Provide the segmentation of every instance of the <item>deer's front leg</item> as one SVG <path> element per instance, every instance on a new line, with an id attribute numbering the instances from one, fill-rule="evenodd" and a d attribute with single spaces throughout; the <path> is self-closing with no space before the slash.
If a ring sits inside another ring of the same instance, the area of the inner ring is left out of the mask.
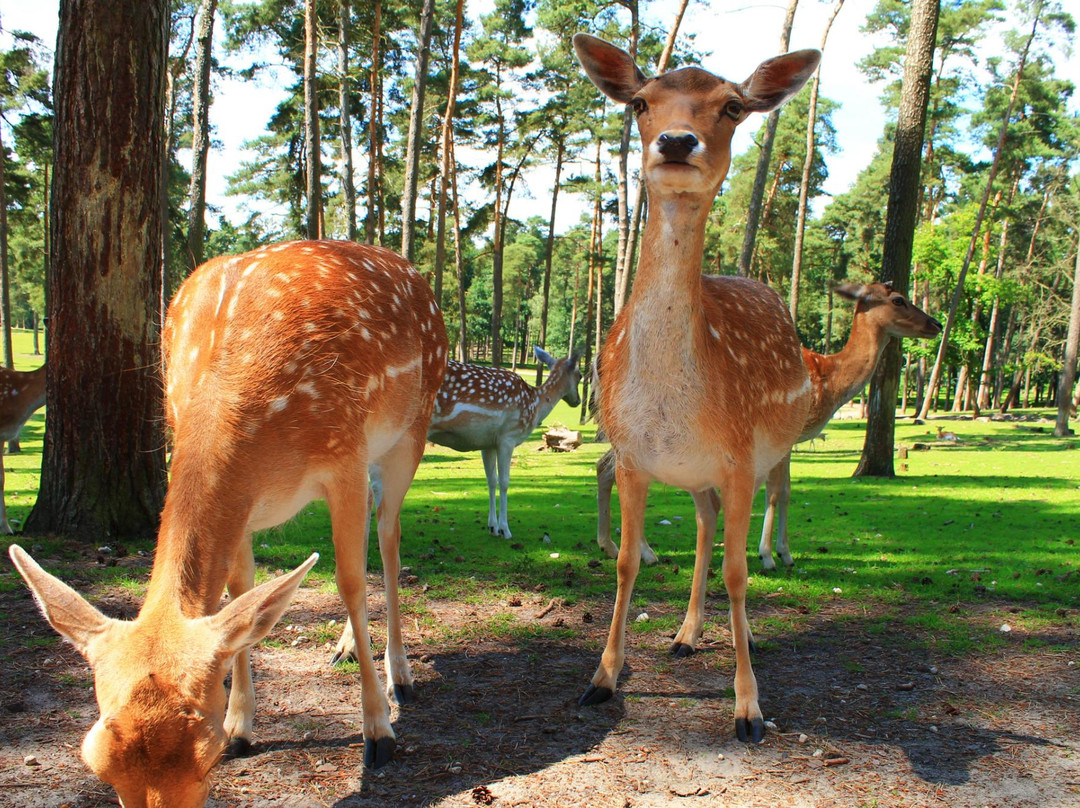
<path id="1" fill-rule="evenodd" d="M 499 513 L 496 534 L 507 539 L 512 537 L 508 524 L 508 490 L 510 469 L 513 451 L 516 446 L 512 441 L 505 441 L 499 445 L 497 456 L 498 461 L 499 501 Z"/>
<path id="2" fill-rule="evenodd" d="M 686 616 L 683 624 L 675 638 L 670 650 L 673 655 L 680 658 L 688 656 L 693 653 L 700 638 L 704 621 L 704 608 L 708 575 L 716 531 L 720 500 L 714 488 L 698 492 L 691 492 L 695 505 L 698 531 L 694 573 L 691 595 Z"/>
<path id="3" fill-rule="evenodd" d="M 600 549 L 609 557 L 614 559 L 618 557 L 619 547 L 611 538 L 611 501 L 616 475 L 615 469 L 616 463 L 614 450 L 609 450 L 596 463 L 598 516 L 597 525 L 597 542 Z M 655 553 L 642 535 L 641 542 L 642 561 L 648 566 L 657 563 L 658 559 Z"/>
<path id="4" fill-rule="evenodd" d="M 790 459 L 790 454 L 771 469 L 767 477 L 766 486 L 766 505 L 759 548 L 759 556 L 764 570 L 775 570 L 776 566 L 773 556 L 772 547 L 772 537 L 780 505 L 785 469 L 789 469 Z M 786 507 L 780 514 L 781 525 L 786 518 Z"/>
<path id="5" fill-rule="evenodd" d="M 365 747 L 364 764 L 371 768 L 378 768 L 391 761 L 396 744 L 395 735 L 390 722 L 389 706 L 372 658 L 368 620 L 366 590 L 366 575 L 369 520 L 367 506 L 367 481 L 364 469 L 356 472 L 353 480 L 345 473 L 339 474 L 328 488 L 326 497 L 330 512 L 336 560 L 336 577 L 338 589 L 347 610 L 356 644 L 356 654 L 361 676 L 361 693 Z"/>
<path id="6" fill-rule="evenodd" d="M 496 499 L 497 469 L 497 450 L 493 447 L 480 450 L 488 486 L 489 502 L 488 530 L 493 534 L 497 533 L 498 519 Z"/>
<path id="7" fill-rule="evenodd" d="M 735 692 L 735 721 L 736 735 L 740 740 L 758 743 L 764 738 L 765 730 L 762 714 L 758 702 L 758 691 L 750 657 L 751 636 L 745 605 L 748 572 L 747 568 L 746 545 L 755 483 L 747 474 L 740 474 L 726 484 L 722 492 L 724 515 L 724 546 L 723 575 L 730 602 L 731 626 L 736 659 Z"/>
<path id="8" fill-rule="evenodd" d="M 777 484 L 779 491 L 777 499 L 777 535 L 776 550 L 783 564 L 790 568 L 795 564 L 789 548 L 788 529 L 788 512 L 791 495 L 791 482 L 790 473 L 791 457 L 790 452 L 778 466 L 779 471 L 773 470 L 777 475 L 778 479 Z"/>
<path id="9" fill-rule="evenodd" d="M 621 464 L 615 469 L 620 495 L 622 530 L 621 543 L 617 563 L 617 591 L 612 621 L 606 646 L 599 666 L 589 686 L 579 700 L 579 705 L 591 705 L 606 701 L 614 694 L 625 657 L 625 629 L 633 588 L 641 563 L 640 544 L 643 532 L 649 477 L 640 471 L 627 470 Z"/>
<path id="10" fill-rule="evenodd" d="M 224 726 L 228 742 L 227 755 L 231 757 L 243 757 L 250 752 L 255 704 L 255 696 L 250 663 L 250 649 L 245 648 L 234 659 L 228 705 Z M 230 598 L 234 600 L 254 587 L 255 570 L 251 537 L 247 535 L 241 542 L 230 568 L 227 583 Z"/>

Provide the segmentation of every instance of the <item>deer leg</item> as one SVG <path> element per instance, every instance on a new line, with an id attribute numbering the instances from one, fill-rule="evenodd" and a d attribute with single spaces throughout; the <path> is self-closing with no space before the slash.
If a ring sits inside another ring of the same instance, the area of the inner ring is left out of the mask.
<path id="1" fill-rule="evenodd" d="M 612 621 L 606 646 L 599 666 L 590 684 L 578 701 L 581 706 L 602 703 L 613 696 L 625 657 L 625 630 L 633 588 L 641 563 L 640 541 L 643 534 L 646 502 L 649 480 L 647 475 L 639 471 L 625 469 L 620 463 L 615 471 L 620 494 L 622 530 L 621 543 L 617 564 L 617 591 Z"/>
<path id="2" fill-rule="evenodd" d="M 328 488 L 326 497 L 330 512 L 336 560 L 336 577 L 339 593 L 346 607 L 356 641 L 356 649 L 361 678 L 361 694 L 365 745 L 364 764 L 370 768 L 379 768 L 391 760 L 396 743 L 393 729 L 390 722 L 389 706 L 372 657 L 366 598 L 366 576 L 369 521 L 367 506 L 367 478 L 365 465 L 355 471 L 351 479 L 345 474 L 340 475 Z"/>
<path id="3" fill-rule="evenodd" d="M 713 543 L 716 532 L 718 511 L 720 503 L 715 490 L 710 488 L 704 491 L 690 493 L 695 503 L 698 532 L 693 582 L 691 595 L 686 616 L 683 624 L 676 636 L 670 650 L 673 655 L 680 658 L 688 656 L 693 653 L 700 638 L 704 621 L 704 608 L 706 593 L 707 577 L 711 562 Z"/>
<path id="4" fill-rule="evenodd" d="M 609 557 L 618 558 L 619 548 L 611 538 L 611 500 L 616 474 L 615 469 L 616 463 L 614 451 L 610 450 L 598 460 L 596 465 L 598 514 L 597 529 L 597 542 L 600 549 Z M 647 565 L 656 564 L 658 559 L 655 553 L 642 536 L 641 541 L 642 561 Z"/>
<path id="5" fill-rule="evenodd" d="M 786 567 L 791 567 L 795 564 L 790 552 L 788 540 L 788 511 L 791 493 L 790 465 L 791 457 L 790 452 L 778 465 L 780 481 L 777 507 L 778 511 L 777 524 L 777 553 Z M 770 476 L 777 471 L 774 469 Z"/>
<path id="6" fill-rule="evenodd" d="M 508 524 L 508 490 L 511 459 L 515 445 L 509 441 L 499 445 L 497 456 L 498 466 L 499 496 L 499 515 L 496 535 L 508 539 L 512 537 Z"/>
<path id="7" fill-rule="evenodd" d="M 250 663 L 250 649 L 246 648 L 235 656 L 232 668 L 232 679 L 224 728 L 229 741 L 226 755 L 230 757 L 242 757 L 250 752 L 253 721 L 255 706 L 255 696 Z M 241 542 L 229 570 L 227 585 L 230 598 L 234 600 L 254 587 L 255 569 L 251 537 L 247 535 Z"/>
<path id="8" fill-rule="evenodd" d="M 751 636 L 745 605 L 747 578 L 746 544 L 754 492 L 754 481 L 746 475 L 737 475 L 722 488 L 724 508 L 724 545 L 723 576 L 730 603 L 731 624 L 736 660 L 735 689 L 735 729 L 739 740 L 757 743 L 763 739 L 765 731 L 762 714 L 758 702 L 758 690 L 750 658 Z"/>
<path id="9" fill-rule="evenodd" d="M 420 431 L 418 440 L 415 434 L 407 435 L 381 459 L 382 479 L 382 498 L 377 513 L 380 553 L 383 561 L 387 619 L 387 644 L 384 659 L 388 694 L 402 705 L 412 702 L 415 697 L 412 677 L 402 637 L 398 589 L 398 581 L 400 570 L 400 513 L 403 499 L 411 484 L 424 447 L 424 431 Z"/>
<path id="10" fill-rule="evenodd" d="M 497 454 L 495 448 L 483 448 L 481 452 L 489 493 L 489 505 L 488 528 L 492 535 L 496 533 L 498 526 L 498 521 L 496 499 L 497 467 Z"/>
<path id="11" fill-rule="evenodd" d="M 358 661 L 355 638 L 352 629 L 351 620 L 346 618 L 345 626 L 330 661 L 330 665 L 336 665 L 343 661 Z M 382 470 L 378 464 L 370 464 L 369 469 L 369 481 L 368 514 L 373 507 L 381 506 L 382 496 Z"/>
<path id="12" fill-rule="evenodd" d="M 0 533 L 8 535 L 13 535 L 13 530 L 8 521 L 6 510 L 5 495 L 5 474 L 3 458 L 4 450 L 4 444 L 0 440 Z"/>
<path id="13" fill-rule="evenodd" d="M 759 548 L 759 556 L 764 570 L 772 570 L 776 569 L 772 551 L 772 538 L 782 491 L 782 483 L 785 469 L 790 465 L 790 454 L 771 469 L 766 479 L 766 505 Z M 786 507 L 781 513 L 781 523 L 786 517 Z"/>

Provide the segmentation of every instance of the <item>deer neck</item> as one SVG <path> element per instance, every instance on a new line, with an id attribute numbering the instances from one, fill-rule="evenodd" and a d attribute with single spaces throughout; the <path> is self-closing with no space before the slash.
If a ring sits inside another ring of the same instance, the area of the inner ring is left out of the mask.
<path id="1" fill-rule="evenodd" d="M 533 429 L 547 417 L 562 397 L 561 392 L 564 374 L 550 374 L 540 387 L 536 389 L 536 397 L 535 416 L 529 430 Z"/>
<path id="2" fill-rule="evenodd" d="M 819 395 L 823 404 L 822 411 L 827 411 L 829 417 L 841 406 L 852 399 L 862 388 L 873 373 L 880 357 L 890 338 L 885 329 L 874 325 L 864 314 L 856 311 L 848 341 L 840 352 L 824 357 L 822 375 L 812 381 L 820 391 Z"/>

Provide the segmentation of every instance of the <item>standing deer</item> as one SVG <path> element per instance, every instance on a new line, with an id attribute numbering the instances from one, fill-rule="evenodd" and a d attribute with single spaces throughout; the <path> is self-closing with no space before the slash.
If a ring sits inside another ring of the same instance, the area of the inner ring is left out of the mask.
<path id="1" fill-rule="evenodd" d="M 35 563 L 22 549 L 12 545 L 11 555 L 52 626 L 72 642 L 91 664 L 101 716 L 83 742 L 82 757 L 98 776 L 115 787 L 125 807 L 185 808 L 206 803 L 210 772 L 226 750 L 240 754 L 249 748 L 255 700 L 247 651 L 273 628 L 317 554 L 291 573 L 252 589 L 255 572 L 250 533 L 287 521 L 312 499 L 325 498 L 332 519 L 338 588 L 354 626 L 360 627 L 364 763 L 375 768 L 390 761 L 395 744 L 387 700 L 371 657 L 366 596 L 368 465 L 379 464 L 384 492 L 378 512 L 379 543 L 384 565 L 388 628 L 386 682 L 400 702 L 411 697 L 412 679 L 401 636 L 397 589 L 401 503 L 421 457 L 431 409 L 446 367 L 447 345 L 442 316 L 425 281 L 405 259 L 381 248 L 344 242 L 312 241 L 281 244 L 205 263 L 184 282 L 173 301 L 163 331 L 167 419 L 175 434 L 171 477 L 146 599 L 135 621 L 111 620 Z M 223 682 L 231 665 L 233 678 L 227 706 Z M 217 611 L 226 586 L 233 601 Z"/>
<path id="2" fill-rule="evenodd" d="M 8 521 L 4 499 L 5 483 L 5 474 L 3 457 L 4 443 L 18 440 L 22 428 L 33 413 L 45 404 L 46 366 L 43 365 L 35 370 L 24 372 L 0 367 L 0 533 L 11 535 L 13 531 Z"/>
<path id="3" fill-rule="evenodd" d="M 874 372 L 882 352 L 892 337 L 931 338 L 941 332 L 941 324 L 892 289 L 891 285 L 879 283 L 861 285 L 848 283 L 834 289 L 840 296 L 856 302 L 851 334 L 844 348 L 838 354 L 824 355 L 802 348 L 802 357 L 810 378 L 812 401 L 799 442 L 816 439 L 838 409 L 853 398 Z M 772 551 L 773 524 L 777 524 L 777 553 L 787 567 L 794 564 L 788 544 L 787 515 L 790 498 L 790 453 L 769 472 L 766 483 L 766 508 L 759 551 L 764 570 L 776 569 Z M 612 558 L 617 557 L 618 548 L 610 539 L 610 505 L 614 476 L 614 454 L 609 451 L 597 463 L 598 501 L 598 545 Z M 642 540 L 642 560 L 649 565 L 656 562 L 656 553 Z"/>
<path id="4" fill-rule="evenodd" d="M 592 82 L 611 99 L 634 108 L 643 147 L 643 175 L 650 202 L 632 296 L 611 328 L 601 355 L 600 417 L 614 450 L 622 510 L 622 543 L 617 562 L 618 584 L 612 624 L 600 664 L 579 704 L 596 704 L 612 697 L 624 660 L 625 624 L 639 567 L 648 484 L 653 479 L 691 491 L 697 511 L 698 534 L 690 613 L 703 612 L 705 588 L 718 516 L 717 487 L 723 502 L 724 530 L 723 578 L 729 596 L 736 661 L 735 733 L 740 740 L 761 741 L 765 730 L 750 658 L 751 635 L 745 608 L 747 573 L 746 543 L 753 497 L 768 473 L 796 443 L 811 403 L 811 388 L 794 325 L 781 298 L 766 285 L 744 278 L 702 276 L 704 229 L 712 204 L 730 166 L 730 143 L 735 127 L 751 112 L 766 112 L 781 105 L 800 89 L 819 64 L 819 51 L 799 51 L 764 61 L 744 83 L 735 84 L 692 66 L 647 79 L 627 53 L 595 37 L 579 34 L 573 39 L 577 55 Z M 688 619 L 677 634 L 672 651 L 695 646 L 701 628 Z"/>

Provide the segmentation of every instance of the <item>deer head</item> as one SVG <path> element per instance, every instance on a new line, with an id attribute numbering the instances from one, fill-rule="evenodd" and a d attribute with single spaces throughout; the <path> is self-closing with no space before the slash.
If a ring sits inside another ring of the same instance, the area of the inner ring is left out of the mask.
<path id="1" fill-rule="evenodd" d="M 844 283 L 834 289 L 835 293 L 856 303 L 856 314 L 865 316 L 868 320 L 890 335 L 896 337 L 932 338 L 942 331 L 942 324 L 908 301 L 905 296 L 893 290 L 891 283 L 878 283 L 864 284 Z"/>

